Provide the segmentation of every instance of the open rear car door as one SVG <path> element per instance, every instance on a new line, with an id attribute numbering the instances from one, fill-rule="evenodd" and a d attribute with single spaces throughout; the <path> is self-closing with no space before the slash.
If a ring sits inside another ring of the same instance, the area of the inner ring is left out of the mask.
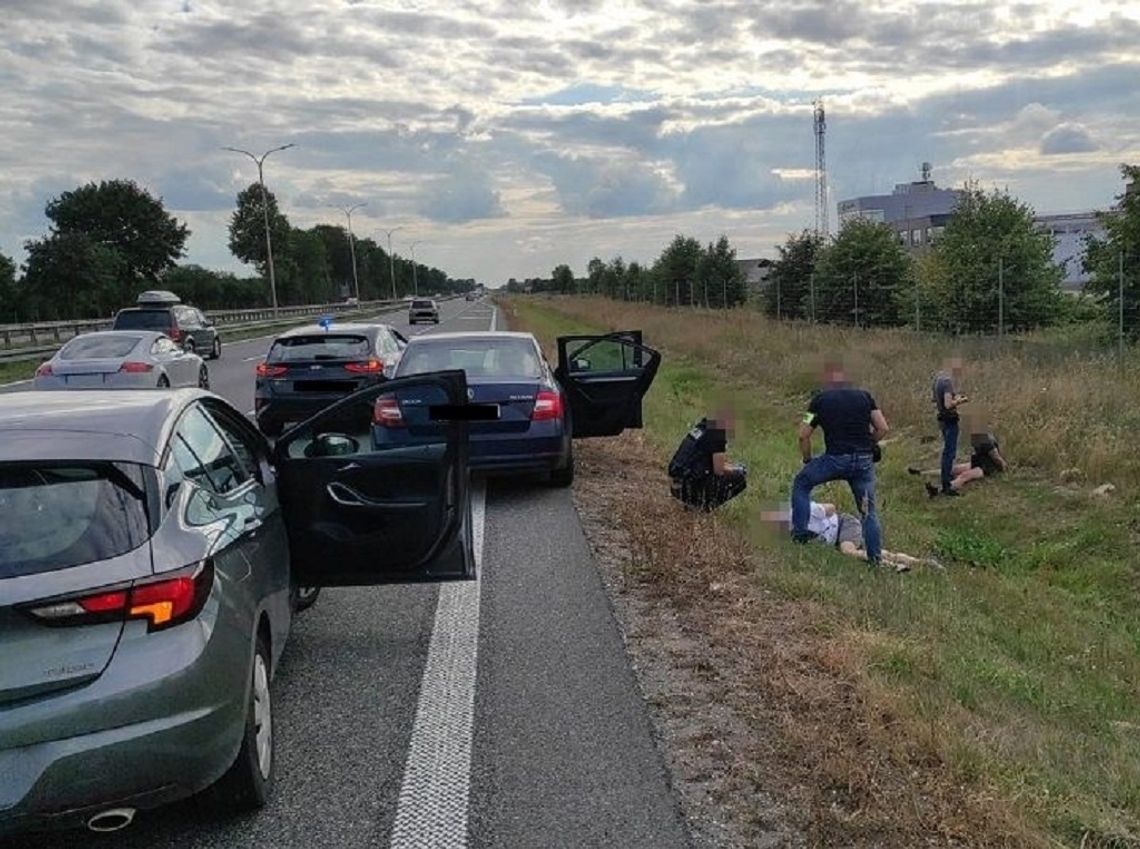
<path id="1" fill-rule="evenodd" d="M 293 573 L 302 586 L 357 586 L 475 578 L 470 511 L 467 428 L 462 419 L 467 402 L 464 371 L 446 371 L 387 381 L 353 394 L 285 433 L 273 448 L 279 495 L 287 524 Z M 434 438 L 408 447 L 376 447 L 370 431 L 377 414 L 377 397 L 399 390 L 412 390 L 444 426 L 433 429 Z"/>
<path id="2" fill-rule="evenodd" d="M 574 438 L 619 435 L 625 428 L 642 428 L 642 399 L 652 383 L 662 358 L 658 352 L 643 345 L 641 331 L 622 331 L 609 334 L 564 336 L 558 339 L 558 365 L 555 374 L 569 401 Z"/>

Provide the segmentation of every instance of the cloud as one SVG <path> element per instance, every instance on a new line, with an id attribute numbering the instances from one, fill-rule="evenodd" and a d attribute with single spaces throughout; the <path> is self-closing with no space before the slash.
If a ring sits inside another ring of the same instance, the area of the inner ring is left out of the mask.
<path id="1" fill-rule="evenodd" d="M 1067 123 L 1054 128 L 1044 135 L 1041 140 L 1040 153 L 1047 155 L 1067 154 L 1091 152 L 1099 149 L 1099 145 L 1095 142 L 1086 129 L 1079 124 Z"/>
<path id="2" fill-rule="evenodd" d="M 675 205 L 676 195 L 661 174 L 650 167 L 635 161 L 616 161 L 608 159 L 561 155 L 545 151 L 535 156 L 534 163 L 537 170 L 549 177 L 555 188 L 562 210 L 572 215 L 593 218 L 615 218 L 653 214 L 670 210 Z"/>
<path id="3" fill-rule="evenodd" d="M 419 214 L 430 220 L 450 224 L 463 224 L 478 220 L 504 217 L 506 213 L 502 205 L 500 193 L 495 189 L 489 176 L 474 169 L 455 169 L 449 174 L 432 180 L 425 189 L 416 209 Z"/>

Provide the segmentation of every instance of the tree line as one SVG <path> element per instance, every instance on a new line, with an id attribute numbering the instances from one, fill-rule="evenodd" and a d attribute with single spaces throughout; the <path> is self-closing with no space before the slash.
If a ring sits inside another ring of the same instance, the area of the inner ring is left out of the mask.
<path id="1" fill-rule="evenodd" d="M 1073 320 L 1107 316 L 1122 323 L 1133 336 L 1140 333 L 1140 192 L 1128 191 L 1118 197 L 1117 208 L 1099 216 L 1107 234 L 1105 239 L 1088 238 L 1083 263 L 1092 276 L 1082 300 L 1066 297 L 1061 288 L 1064 270 L 1053 262 L 1054 237 L 1036 228 L 1033 209 L 1003 191 L 984 192 L 975 185 L 967 185 L 939 237 L 916 253 L 908 252 L 891 226 L 861 218 L 849 219 L 830 242 L 808 230 L 792 235 L 781 245 L 763 289 L 763 309 L 773 317 L 865 326 L 911 326 L 953 333 L 1027 330 Z M 1140 167 L 1124 165 L 1121 173 L 1135 185 L 1140 184 Z M 1120 313 L 1120 258 L 1124 260 L 1124 311 Z"/>
<path id="2" fill-rule="evenodd" d="M 254 266 L 259 276 L 242 276 L 181 263 L 190 229 L 167 212 L 162 201 L 129 179 L 88 183 L 49 200 L 44 211 L 51 227 L 45 236 L 25 242 L 26 259 L 21 270 L 11 258 L 0 255 L 0 323 L 105 317 L 134 302 L 139 292 L 154 288 L 169 289 L 185 301 L 207 310 L 263 307 L 271 304 L 260 188 L 256 183 L 239 193 L 229 229 L 231 251 L 239 259 Z M 354 294 L 350 238 L 344 227 L 323 224 L 307 229 L 294 228 L 277 207 L 276 199 L 267 192 L 278 302 L 282 305 L 332 302 Z M 425 294 L 461 292 L 474 288 L 475 280 L 454 280 L 441 270 L 398 257 L 390 264 L 387 252 L 370 239 L 356 239 L 357 270 L 361 300 L 392 298 L 394 269 L 396 297 L 412 294 L 414 285 Z"/>
<path id="3" fill-rule="evenodd" d="M 742 304 L 746 298 L 744 277 L 736 261 L 736 252 L 724 235 L 704 246 L 694 237 L 677 235 L 649 267 L 634 261 L 628 263 L 620 256 L 606 262 L 596 257 L 589 261 L 585 277 L 576 277 L 569 265 L 561 264 L 554 268 L 550 278 L 531 278 L 521 281 L 512 278 L 507 284 L 508 292 L 546 292 L 562 294 L 599 295 L 619 300 L 648 302 L 670 306 L 680 305 L 725 308 Z"/>

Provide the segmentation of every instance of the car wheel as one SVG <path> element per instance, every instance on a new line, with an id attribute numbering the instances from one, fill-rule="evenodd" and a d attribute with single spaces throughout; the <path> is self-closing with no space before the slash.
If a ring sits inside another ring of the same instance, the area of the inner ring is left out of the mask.
<path id="1" fill-rule="evenodd" d="M 550 475 L 550 481 L 553 486 L 560 487 L 568 487 L 572 485 L 575 473 L 575 461 L 572 447 L 566 465 L 562 468 L 553 470 Z"/>
<path id="2" fill-rule="evenodd" d="M 166 375 L 161 375 L 158 380 L 157 384 L 157 388 L 162 389 L 170 387 L 170 382 Z"/>
<path id="3" fill-rule="evenodd" d="M 235 813 L 255 810 L 264 806 L 270 794 L 274 775 L 272 703 L 270 689 L 270 653 L 265 639 L 258 635 L 251 671 L 251 678 L 242 743 L 235 761 L 226 772 L 209 790 L 210 801 L 215 808 Z"/>
<path id="4" fill-rule="evenodd" d="M 215 360 L 220 359 L 222 347 L 221 341 L 219 337 L 215 337 L 212 348 L 210 358 Z"/>
<path id="5" fill-rule="evenodd" d="M 183 348 L 186 353 L 195 354 L 197 353 L 195 341 L 191 338 L 187 338 L 183 346 Z"/>
<path id="6" fill-rule="evenodd" d="M 210 386 L 209 374 L 207 368 L 204 364 L 200 367 L 198 381 L 198 386 L 200 389 L 209 390 Z"/>
<path id="7" fill-rule="evenodd" d="M 322 588 L 318 587 L 295 586 L 291 593 L 292 609 L 296 613 L 306 610 L 315 604 Z"/>

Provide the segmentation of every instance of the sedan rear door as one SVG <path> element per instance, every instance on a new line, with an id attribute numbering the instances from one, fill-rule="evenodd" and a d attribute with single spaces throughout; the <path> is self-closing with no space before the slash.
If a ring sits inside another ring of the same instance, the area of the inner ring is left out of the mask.
<path id="1" fill-rule="evenodd" d="M 555 375 L 566 394 L 570 406 L 574 438 L 581 438 L 618 435 L 626 428 L 642 428 L 642 400 L 651 385 L 660 364 L 661 357 L 658 352 L 642 344 L 641 331 L 621 331 L 603 335 L 576 335 L 557 338 L 559 360 Z"/>
<path id="2" fill-rule="evenodd" d="M 274 449 L 279 494 L 289 532 L 292 564 L 299 583 L 309 586 L 360 585 L 474 579 L 475 569 L 471 543 L 467 427 L 461 420 L 467 407 L 466 382 L 463 371 L 447 371 L 402 378 L 362 390 L 328 408 L 280 437 Z M 425 401 L 433 418 L 447 426 L 436 428 L 435 437 L 411 446 L 387 446 L 373 442 L 372 423 L 385 412 L 379 396 L 406 389 Z"/>

